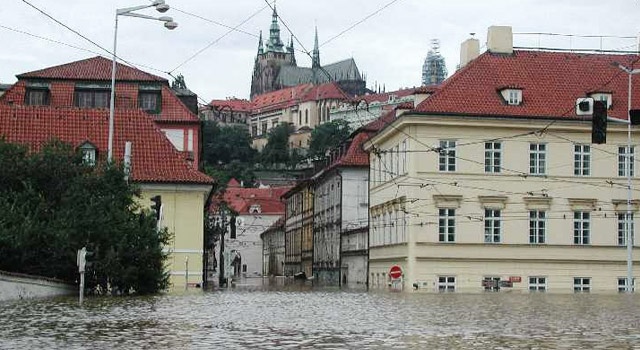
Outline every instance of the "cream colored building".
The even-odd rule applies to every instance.
[[[464,67],[446,81],[440,90],[412,111],[399,112],[365,147],[370,153],[370,245],[369,280],[372,287],[386,288],[390,286],[407,290],[476,292],[491,291],[572,293],[582,291],[614,293],[625,289],[627,272],[627,228],[636,236],[633,217],[638,217],[639,203],[636,155],[639,132],[634,125],[628,140],[626,123],[609,121],[606,144],[591,144],[591,114],[576,107],[578,99],[589,97],[606,102],[609,118],[627,119],[627,78],[612,63],[626,64],[634,61],[636,56],[566,53],[513,50],[509,27],[492,27],[489,33],[488,52],[472,54]],[[636,243],[633,251],[634,277],[640,276],[640,252]],[[400,265],[404,276],[397,281],[388,277],[391,265]],[[640,107],[640,86],[635,85],[631,107]],[[627,171],[631,167],[631,191],[627,185]],[[629,140],[631,144],[630,161],[627,153]],[[633,214],[628,221],[627,209]]]

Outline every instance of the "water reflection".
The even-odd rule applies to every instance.
[[[274,288],[253,287],[139,298],[89,298],[81,309],[74,298],[21,301],[0,304],[0,348],[58,348],[75,349],[152,348],[157,349],[212,348],[222,346],[231,349],[281,349],[286,348],[359,349],[474,349],[481,348],[530,349],[621,349],[640,348],[640,295],[622,295],[492,294],[423,294],[324,290],[312,289],[305,285]]]

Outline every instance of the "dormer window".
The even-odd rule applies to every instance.
[[[249,213],[254,214],[262,213],[261,212],[261,206],[258,204],[253,204],[249,209]]]
[[[593,101],[603,101],[607,109],[610,109],[612,105],[612,94],[610,93],[596,92],[598,93],[592,93],[588,95],[595,100]]]
[[[397,97],[397,96],[392,94],[388,96],[388,103],[391,103],[395,102],[395,101]]]
[[[161,112],[161,86],[156,84],[145,85],[144,83],[139,86],[138,101],[138,107],[142,109],[148,113],[157,114]]]
[[[74,98],[74,106],[82,108],[108,108],[110,103],[110,83],[79,83],[75,85]]]
[[[522,102],[522,90],[520,89],[508,88],[501,90],[501,92],[502,96],[509,106],[510,105],[520,105]]]
[[[25,105],[36,106],[44,106],[50,104],[50,95],[49,84],[47,83],[32,82],[27,84],[26,88],[25,97]]]
[[[96,162],[96,148],[94,145],[89,142],[84,142],[79,148],[80,151],[82,155],[83,163],[90,166],[94,166]]]

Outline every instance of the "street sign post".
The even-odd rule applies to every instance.
[[[392,265],[389,271],[389,275],[392,280],[396,280],[402,277],[402,268],[398,265]]]

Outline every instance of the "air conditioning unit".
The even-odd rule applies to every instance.
[[[592,115],[593,113],[594,99],[592,98],[578,98],[576,101],[576,107],[575,107],[577,116],[578,115]]]

